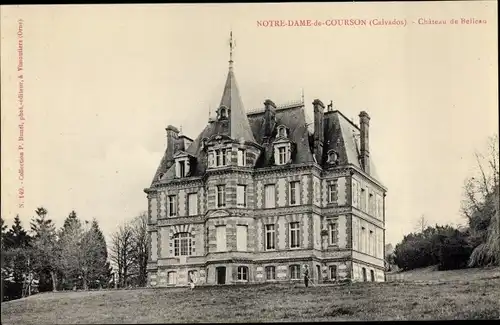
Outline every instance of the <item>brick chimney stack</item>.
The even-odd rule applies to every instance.
[[[324,109],[325,107],[322,101],[316,98],[312,103],[314,108],[314,153],[318,164],[322,163],[323,150],[324,136]]]
[[[179,135],[179,130],[175,127],[169,124],[166,128],[167,145],[166,152],[166,165],[167,169],[171,167],[172,166],[174,162],[173,158],[176,150],[177,150]]]
[[[271,137],[273,131],[275,126],[276,121],[275,120],[276,110],[276,106],[275,104],[272,100],[268,99],[264,102],[265,109],[264,118],[265,122],[264,133],[264,137],[268,137],[267,138]]]
[[[370,169],[369,146],[369,124],[370,118],[367,112],[363,111],[359,113],[360,123],[360,158],[362,167],[364,171],[368,174],[370,174]]]

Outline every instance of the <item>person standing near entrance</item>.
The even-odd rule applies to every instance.
[[[307,264],[304,264],[304,269],[303,273],[304,277],[304,281],[305,287],[308,287],[309,281],[309,269]]]

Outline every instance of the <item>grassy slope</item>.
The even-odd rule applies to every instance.
[[[362,283],[339,286],[322,286],[305,288],[301,286],[283,285],[271,285],[239,287],[198,287],[193,292],[185,288],[53,293],[41,294],[23,299],[2,303],[2,324],[92,323],[213,322],[284,321],[367,320],[396,320],[500,318],[500,277],[491,272],[469,279],[463,274],[460,281],[452,280],[441,283],[407,281],[400,283]]]

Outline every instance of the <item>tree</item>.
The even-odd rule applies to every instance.
[[[428,226],[427,220],[426,220],[424,215],[420,215],[422,216],[417,220],[416,228],[415,226],[417,232],[418,231],[419,231],[423,233],[424,231]]]
[[[137,284],[140,286],[146,286],[147,282],[147,267],[149,251],[149,240],[147,224],[148,218],[146,212],[142,212],[133,220],[131,225],[132,229],[133,242],[134,250],[134,262],[138,271],[137,278]]]
[[[3,252],[4,246],[4,239],[7,233],[7,231],[6,231],[8,227],[3,218],[0,216],[1,234],[1,248]]]
[[[83,230],[81,222],[78,218],[76,212],[72,211],[65,220],[62,229],[60,230],[58,243],[61,255],[60,263],[60,267],[63,279],[61,280],[64,287],[74,288],[78,278],[81,274],[81,248],[80,246],[83,235]]]
[[[124,223],[119,228],[112,236],[111,249],[110,248],[111,260],[116,265],[118,276],[118,282],[121,288],[129,284],[129,278],[133,269],[135,260],[134,255],[134,249],[135,251],[133,236],[133,232],[130,223]]]
[[[47,218],[48,211],[44,207],[40,207],[35,210],[38,218],[33,218],[31,224],[31,230],[33,234],[33,252],[35,257],[34,266],[40,277],[40,285],[43,289],[43,284],[48,285],[51,281],[52,285],[52,291],[57,291],[57,277],[56,275],[59,269],[60,256],[60,252],[57,245],[57,238],[54,224],[53,224],[52,220]],[[50,274],[50,280],[45,280],[46,274]]]
[[[5,235],[2,250],[2,280],[4,280],[2,287],[10,298],[17,298],[23,295],[22,291],[25,278],[31,271],[31,262],[32,257],[31,242],[31,238],[28,233],[24,229],[20,220],[19,215],[16,215],[14,222],[10,229],[6,233],[4,228]]]
[[[108,283],[110,277],[111,269],[108,260],[108,256],[106,242],[103,234],[98,224],[97,220],[94,219],[89,230],[85,232],[81,245],[82,259],[82,276],[84,289],[87,290],[89,286],[94,287],[100,287],[104,284]]]
[[[470,233],[469,242],[474,248],[469,261],[469,266],[492,265],[500,265],[500,222],[498,198],[499,196],[499,161],[498,134],[489,139],[488,147],[486,156],[477,152],[475,154],[477,165],[477,174],[466,179],[464,187],[464,196],[461,209],[463,214],[468,220]]]

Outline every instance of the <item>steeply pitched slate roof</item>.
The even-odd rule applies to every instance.
[[[298,164],[312,162],[314,161],[309,143],[309,138],[303,106],[299,105],[283,109],[276,109],[276,127],[280,125],[284,125],[289,129],[289,133],[288,137],[290,141],[296,144],[295,154],[293,158],[293,163]],[[272,165],[272,142],[276,139],[272,136],[269,140],[269,145],[263,144],[264,124],[264,112],[257,113],[249,114],[248,117],[254,135],[257,142],[265,147],[265,155],[256,167],[266,167]]]
[[[220,104],[220,106],[225,106],[229,108],[231,112],[230,123],[230,133],[229,135],[232,139],[239,140],[243,139],[244,141],[255,142],[244,108],[240,95],[233,69],[234,68],[230,67]]]
[[[339,111],[325,112],[324,132],[325,136],[324,144],[323,161],[326,161],[327,153],[330,149],[335,149],[339,156],[340,165],[347,164],[351,164],[362,169],[359,157],[360,151],[360,129],[356,126]],[[379,181],[379,177],[372,159],[370,156],[370,176]]]
[[[324,119],[324,139],[323,162],[327,162],[327,154],[330,149],[335,149],[338,154],[340,165],[351,164],[361,169],[359,157],[360,147],[359,143],[360,129],[338,111],[325,112]],[[295,153],[293,160],[293,164],[309,163],[314,162],[312,148],[309,141],[310,133],[306,124],[305,113],[302,104],[290,107],[276,110],[276,126],[285,125],[289,130],[289,140],[296,144]],[[207,139],[224,131],[224,124],[213,122],[208,124],[205,128],[185,151],[198,158],[192,168],[191,176],[201,176],[205,173],[208,163],[207,153],[202,147],[202,140]],[[264,151],[257,163],[256,168],[269,167],[273,165],[273,147],[274,135],[265,144],[263,139],[264,129],[264,110],[257,113],[250,113],[243,118],[248,122],[254,141],[263,147]],[[175,166],[166,169],[166,160],[164,156],[155,175],[157,178],[160,173],[165,173],[161,180],[166,181],[175,177]],[[370,158],[370,175],[377,180],[379,179],[373,160]],[[152,182],[156,184],[156,177]]]

